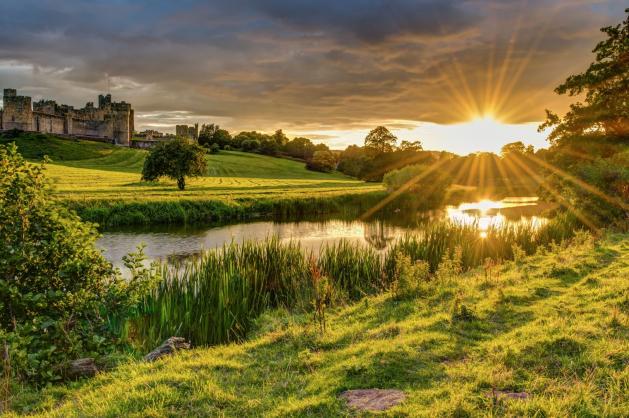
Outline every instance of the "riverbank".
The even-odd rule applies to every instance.
[[[98,223],[104,227],[128,225],[169,224],[254,219],[260,217],[277,217],[339,213],[351,208],[357,212],[363,208],[368,209],[385,195],[381,184],[367,183],[336,173],[323,173],[307,170],[302,162],[250,153],[227,151],[207,155],[208,171],[204,176],[191,179],[185,191],[178,191],[175,182],[165,179],[158,182],[141,182],[140,177],[146,151],[78,140],[71,140],[38,134],[22,134],[15,138],[3,138],[0,143],[16,142],[20,153],[31,162],[39,162],[47,155],[51,160],[45,171],[53,186],[53,195],[77,211],[84,220]]]
[[[596,242],[584,235],[550,253],[542,249],[532,256],[486,269],[478,268],[451,280],[428,282],[415,297],[401,299],[387,293],[328,310],[326,333],[320,333],[309,314],[294,315],[282,310],[264,314],[256,322],[249,342],[194,349],[156,363],[130,362],[90,380],[33,393],[22,392],[13,400],[14,416],[31,413],[37,416],[217,416],[343,416],[350,413],[339,395],[346,389],[386,388],[403,390],[407,400],[388,413],[395,415],[466,416],[489,414],[505,416],[599,416],[622,416],[629,408],[627,341],[629,337],[629,235],[612,234]]]
[[[128,226],[132,225],[185,224],[208,222],[240,221],[269,218],[278,219],[292,218],[306,215],[311,216],[330,214],[360,215],[383,199],[386,194],[382,190],[366,193],[350,193],[342,192],[327,194],[294,196],[282,198],[281,195],[263,198],[213,199],[186,199],[121,201],[101,200],[67,201],[68,206],[77,212],[84,221],[95,222],[101,227]]]
[[[179,191],[174,181],[164,179],[158,182],[141,182],[140,177],[146,151],[87,141],[75,140],[40,134],[22,134],[15,138],[1,138],[0,143],[16,142],[20,153],[29,161],[39,162],[47,155],[51,160],[45,171],[53,186],[53,196],[66,203],[85,220],[98,223],[101,228],[137,225],[182,224],[234,221],[267,218],[279,219],[330,214],[350,216],[359,216],[382,200],[387,195],[382,184],[362,182],[339,173],[323,173],[307,170],[303,162],[243,152],[227,151],[207,155],[208,171],[204,176],[191,179],[185,191]],[[524,185],[502,189],[488,186],[483,191],[469,186],[453,185],[447,196],[448,203],[512,196],[532,196],[535,188],[523,182]]]

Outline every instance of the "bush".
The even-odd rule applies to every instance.
[[[83,357],[94,357],[110,353],[120,341],[118,323],[133,310],[147,284],[142,278],[123,281],[94,245],[98,233],[93,225],[82,223],[76,214],[48,197],[50,192],[43,174],[45,165],[37,166],[27,163],[17,151],[15,145],[0,147],[0,219],[11,221],[0,223],[0,339],[8,343],[14,377],[35,382],[43,382],[62,379],[66,362]]]
[[[259,149],[260,147],[260,142],[257,140],[251,140],[247,139],[249,140],[243,140],[241,144],[241,148],[245,151],[254,151]]]
[[[452,181],[450,177],[438,170],[433,170],[429,167],[424,165],[417,164],[407,166],[403,168],[389,172],[385,175],[383,181],[386,186],[389,193],[397,195],[397,202],[403,206],[413,209],[422,209],[438,207],[443,203],[448,189]]]
[[[212,154],[218,154],[220,150],[220,146],[216,143],[212,143],[209,147],[209,152]]]
[[[418,292],[422,283],[428,280],[430,276],[430,267],[428,262],[422,260],[418,260],[414,263],[412,263],[409,256],[399,253],[395,255],[396,265],[396,269],[392,286],[392,290],[395,297],[400,299],[415,296]]]
[[[316,171],[325,172],[329,172],[334,170],[336,166],[336,159],[334,155],[331,151],[315,151],[311,159],[307,163],[306,167],[311,170]]]

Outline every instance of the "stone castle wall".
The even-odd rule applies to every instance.
[[[3,101],[4,107],[0,112],[0,130],[7,130],[16,129],[28,131],[107,140],[120,145],[129,146],[134,127],[134,112],[130,104],[123,102],[111,102],[111,95],[99,96],[99,106],[95,107],[91,102],[81,109],[75,109],[71,106],[58,104],[51,100],[41,100],[32,104],[29,96],[18,96],[15,89],[4,89]]]

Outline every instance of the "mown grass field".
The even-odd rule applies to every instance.
[[[248,153],[225,151],[215,155],[207,155],[208,171],[206,176],[190,179],[184,192],[177,190],[175,182],[165,178],[158,182],[141,182],[140,177],[146,151],[119,147],[87,141],[75,141],[35,135],[24,135],[16,140],[20,153],[32,160],[38,160],[47,155],[52,159],[47,171],[54,185],[55,194],[62,199],[73,201],[105,200],[132,201],[136,200],[207,199],[229,200],[234,199],[251,199],[267,197],[288,198],[298,196],[331,196],[349,193],[359,193],[383,190],[381,185],[361,182],[337,173],[320,173],[306,170],[303,163],[290,160]]]
[[[383,414],[389,416],[626,416],[629,411],[629,235],[615,234],[596,242],[584,235],[550,253],[544,250],[517,262],[508,262],[488,270],[478,269],[449,280],[428,282],[415,297],[400,300],[387,293],[328,311],[328,330],[321,335],[309,315],[294,315],[281,311],[266,314],[257,321],[256,333],[248,342],[191,350],[152,364],[132,361],[93,379],[35,393],[23,393],[13,400],[14,416],[25,414],[59,417],[263,416],[346,416],[351,414],[339,396],[345,389],[388,388],[404,390],[407,401]],[[524,392],[525,399],[508,399],[503,392]]]
[[[336,173],[320,173],[307,170],[302,162],[249,153],[225,151],[215,155],[207,155],[208,170],[205,176],[188,179],[185,191],[178,190],[174,181],[164,178],[157,182],[141,182],[141,172],[147,151],[88,141],[70,140],[38,134],[23,134],[16,138],[0,138],[0,144],[16,143],[20,152],[30,161],[40,161],[47,155],[52,161],[47,166],[47,173],[52,183],[54,196],[64,201],[80,215],[83,220],[95,222],[103,227],[124,225],[175,224],[240,219],[262,216],[290,216],[315,215],[350,210],[359,212],[372,206],[384,196],[384,189],[381,184],[367,183]]]

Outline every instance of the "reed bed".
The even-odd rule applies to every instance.
[[[332,287],[335,301],[350,301],[385,290],[395,280],[397,259],[401,253],[412,261],[422,260],[427,262],[434,273],[444,259],[459,254],[461,269],[465,270],[481,265],[486,259],[501,260],[513,259],[515,251],[531,254],[537,247],[560,242],[572,236],[579,225],[572,218],[561,215],[541,227],[530,223],[507,224],[488,228],[485,237],[480,237],[478,225],[456,223],[445,221],[435,223],[400,239],[384,255],[366,246],[343,241],[333,245],[324,245],[316,259],[294,242],[282,243],[275,236],[263,241],[227,245],[217,250],[208,251],[198,259],[179,266],[162,265],[161,269],[163,281],[145,298],[138,317],[131,324],[141,345],[151,346],[173,335],[183,336],[197,345],[208,345],[243,340],[254,319],[264,310],[279,307],[303,311],[311,309],[314,292],[312,276],[314,266],[319,274],[325,275]]]

